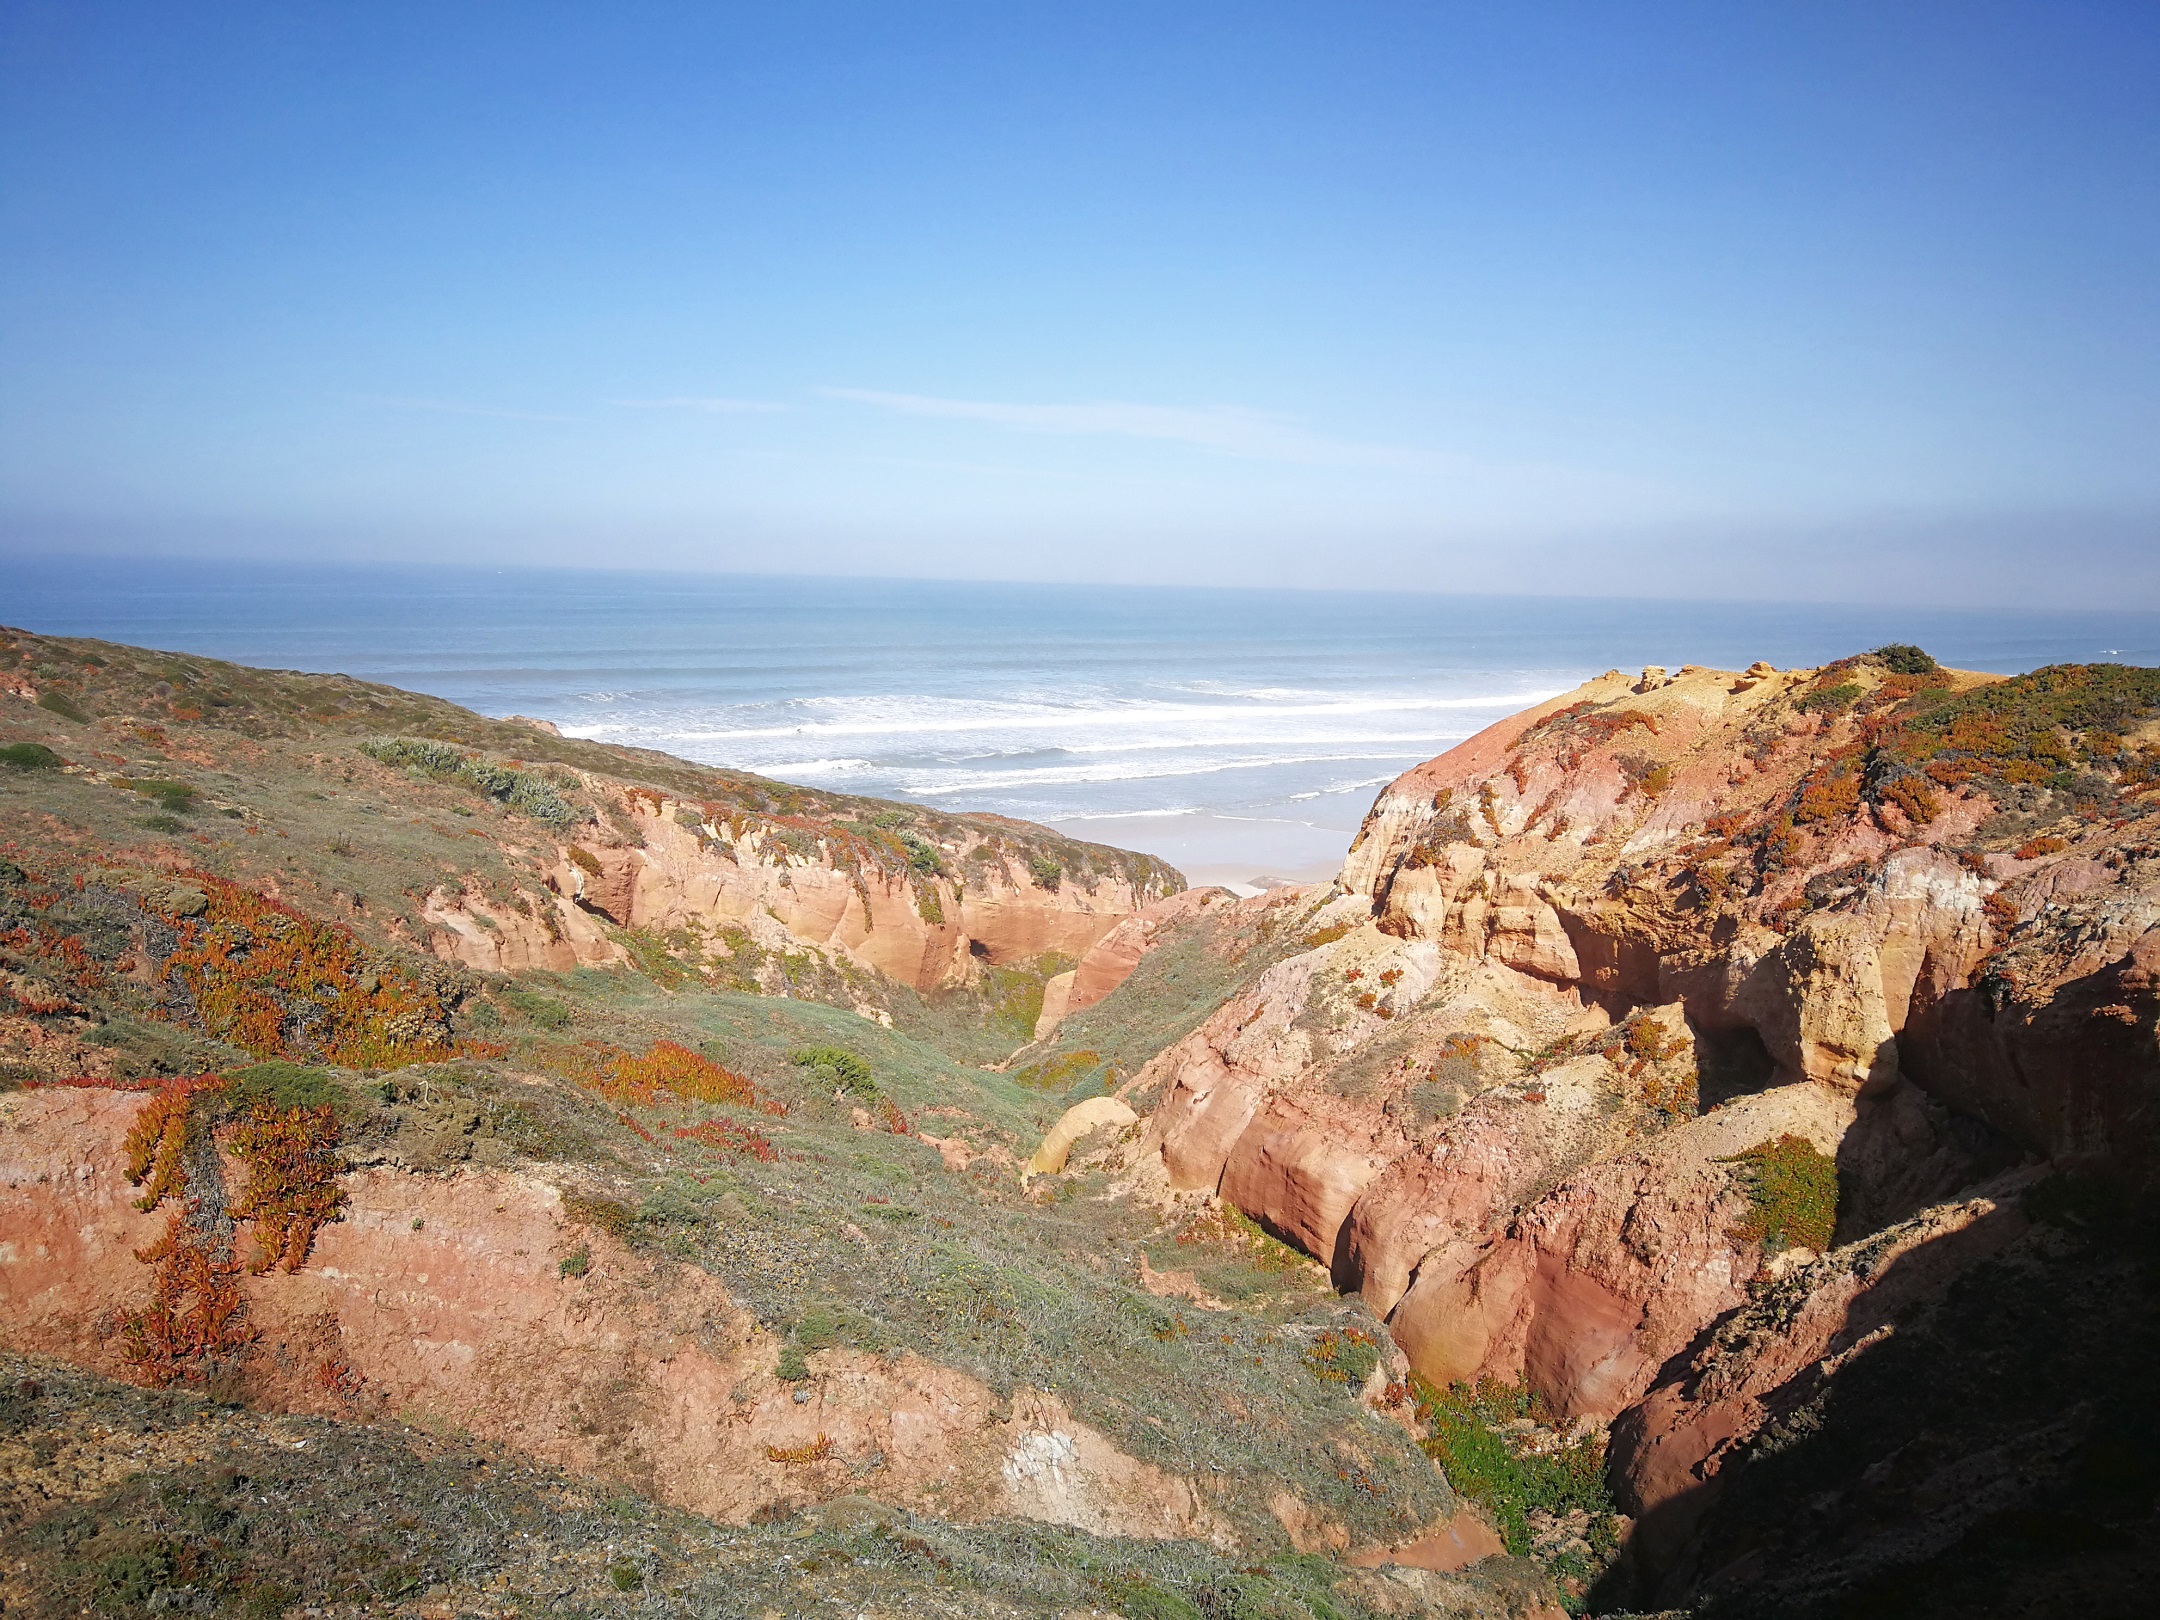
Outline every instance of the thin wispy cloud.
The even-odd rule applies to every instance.
[[[797,407],[783,402],[716,396],[676,396],[646,399],[617,399],[609,401],[612,406],[629,409],[682,410],[718,415],[737,414],[761,414],[791,411]]]
[[[517,420],[563,422],[577,420],[574,416],[502,408],[457,401],[421,397],[363,394],[351,396],[363,403],[403,410],[467,416]]]
[[[1241,457],[1319,461],[1397,461],[1414,458],[1416,452],[1334,439],[1308,430],[1286,415],[1237,407],[1188,408],[1115,401],[1040,404],[965,400],[856,388],[820,388],[820,395],[908,415],[978,422],[1016,432],[1070,436],[1120,437],[1183,444]]]

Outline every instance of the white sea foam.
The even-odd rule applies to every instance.
[[[1338,701],[1282,704],[1266,709],[1196,704],[1131,703],[1057,706],[1038,703],[962,702],[926,696],[797,700],[809,707],[852,710],[832,719],[810,719],[790,724],[706,728],[670,727],[671,734],[684,741],[704,743],[750,743],[769,738],[915,736],[1044,729],[1065,730],[1120,728],[1159,735],[1165,728],[1230,724],[1247,727],[1261,719],[1335,717],[1340,719],[1485,709],[1507,714],[1558,695],[1551,690],[1463,697],[1363,697]]]
[[[1358,759],[1403,759],[1407,765],[1416,761],[1401,755],[1330,755],[1314,756],[1269,756],[1181,763],[1132,761],[1005,771],[988,770],[941,778],[931,774],[897,773],[906,784],[905,791],[926,796],[1040,786],[1145,781],[1213,775],[1224,772],[1261,770]]]

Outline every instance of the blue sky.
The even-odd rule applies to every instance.
[[[0,546],[1056,579],[2154,606],[2160,595],[2160,11],[2149,4],[1034,5],[12,4],[0,11]]]

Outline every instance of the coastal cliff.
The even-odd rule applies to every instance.
[[[1703,1614],[1982,1613],[1995,1594],[2106,1613],[2160,1571],[2153,1197],[2160,1095],[2160,671],[2072,665],[2001,680],[1893,646],[1817,669],[1610,673],[1406,773],[1380,793],[1335,883],[1237,896],[1183,886],[1161,863],[1006,821],[819,795],[483,718],[383,688],[17,635],[0,723],[0,1341],[9,1351],[321,1421],[324,1445],[400,1420],[753,1537],[798,1517],[869,1574],[787,1589],[787,1605],[877,1600],[891,1545],[968,1576],[967,1614],[1056,1580],[1061,1603],[1143,1613],[1539,1615],[1684,1606]]]
[[[1734,1587],[1694,1537],[1773,1419],[1787,1420],[1982,1266],[2034,1251],[2024,1200],[2034,1187],[2093,1186],[2132,1209],[2151,1195],[2159,1103],[2160,673],[2109,666],[2059,667],[2008,680],[1939,669],[1915,648],[1891,648],[1819,669],[1612,673],[1484,732],[1386,787],[1359,832],[1308,950],[1273,965],[1119,1090],[1144,1119],[1099,1160],[1144,1197],[1220,1200],[1317,1261],[1368,1304],[1431,1386],[1522,1388],[1560,1431],[1609,1432],[1616,1499],[1644,1527],[1607,1580],[1664,1603]],[[2001,1485],[2009,1454],[1983,1465],[1944,1438],[1937,1469],[1982,1468],[1995,1512],[2050,1487]],[[1953,1546],[1976,1514],[1914,1506],[1916,1545]],[[2068,1452],[2095,1439],[2072,1394],[2057,1392]]]

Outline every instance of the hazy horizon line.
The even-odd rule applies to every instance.
[[[617,575],[629,578],[732,578],[798,582],[970,586],[1039,591],[1101,590],[1106,592],[1250,595],[1258,597],[1313,596],[1568,603],[1682,602],[1706,606],[1766,607],[1788,602],[1816,607],[1903,611],[1948,616],[2024,613],[2052,617],[2160,617],[2160,606],[2035,605],[2024,602],[1937,602],[1777,590],[1754,594],[1683,594],[1672,591],[1548,590],[1475,586],[1305,584],[1163,581],[1123,578],[1083,580],[974,573],[895,572],[872,569],[813,571],[686,563],[631,566],[617,562],[448,560],[386,556],[337,559],[274,557],[243,551],[194,551],[25,545],[0,538],[0,555],[23,563],[188,566],[268,568],[298,573],[411,572],[477,576],[515,574]]]

